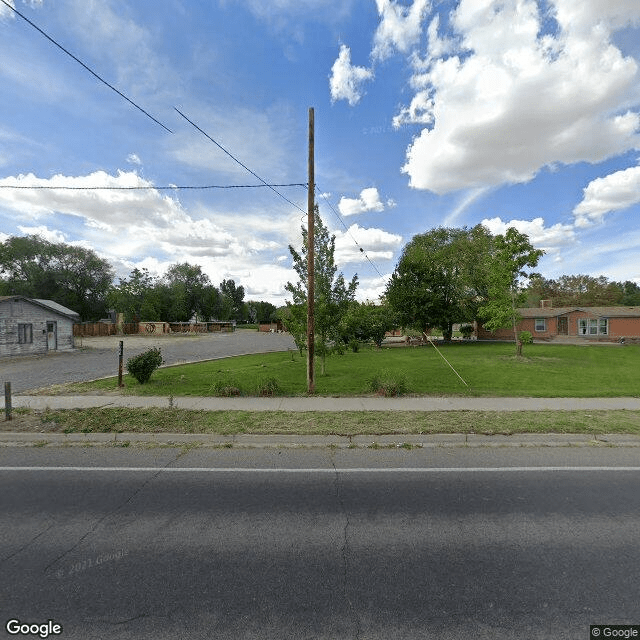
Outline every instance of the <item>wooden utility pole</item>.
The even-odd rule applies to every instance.
[[[308,279],[307,304],[308,308],[307,319],[307,372],[308,394],[315,394],[314,362],[314,245],[314,227],[315,201],[314,194],[315,190],[314,175],[314,109],[310,107],[309,114],[308,188],[308,232],[307,263]]]

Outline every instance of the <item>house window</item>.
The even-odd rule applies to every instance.
[[[19,323],[18,326],[18,340],[19,344],[28,344],[33,343],[33,335],[32,324],[23,324]]]
[[[546,331],[546,320],[543,318],[539,318],[535,319],[535,331],[538,332],[542,332]]]
[[[581,318],[578,324],[578,331],[579,335],[587,336],[608,335],[608,319],[604,318],[595,319]]]

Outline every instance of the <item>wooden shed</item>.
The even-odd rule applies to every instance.
[[[45,354],[50,351],[69,350],[74,348],[73,329],[74,323],[79,321],[79,314],[51,300],[35,299],[19,296],[0,296],[0,357]]]

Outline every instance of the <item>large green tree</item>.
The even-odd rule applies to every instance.
[[[0,244],[0,294],[8,295],[15,294],[36,298],[51,299],[77,312],[83,320],[98,320],[106,314],[107,308],[106,298],[114,275],[112,267],[108,261],[98,256],[92,249],[64,243],[52,243],[37,235],[19,236],[10,237]]]
[[[491,243],[491,234],[484,226],[478,225],[472,228],[436,228],[426,233],[417,235],[404,247],[401,257],[387,286],[385,296],[402,326],[415,328],[423,331],[434,327],[441,329],[446,340],[451,340],[453,323],[472,321],[476,317],[479,301],[486,297],[488,257]]]
[[[338,273],[335,261],[335,235],[331,235],[323,223],[316,204],[314,215],[314,340],[318,347],[318,352],[322,357],[322,375],[325,371],[325,355],[328,342],[339,338],[339,325],[351,302],[355,301],[355,294],[358,284],[357,274],[347,283],[342,273]],[[287,312],[283,318],[285,325],[292,334],[299,349],[304,343],[307,330],[307,293],[308,271],[307,267],[308,245],[308,230],[302,226],[302,246],[299,252],[290,244],[289,249],[293,259],[293,266],[300,280],[295,284],[288,282],[284,287],[292,296],[292,300],[287,302]]]
[[[511,227],[505,234],[494,236],[488,275],[488,298],[478,311],[479,315],[484,321],[484,326],[491,331],[512,326],[518,356],[522,351],[522,344],[517,333],[517,325],[520,319],[517,309],[526,299],[526,293],[521,286],[521,280],[530,276],[530,272],[525,271],[525,267],[534,268],[545,251],[535,249],[530,242],[528,236]]]

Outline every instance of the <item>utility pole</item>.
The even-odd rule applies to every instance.
[[[309,113],[308,187],[308,232],[307,265],[308,279],[307,304],[308,308],[307,319],[307,372],[308,394],[315,394],[314,362],[314,244],[314,227],[315,201],[314,194],[315,190],[314,175],[314,110],[311,106]]]

